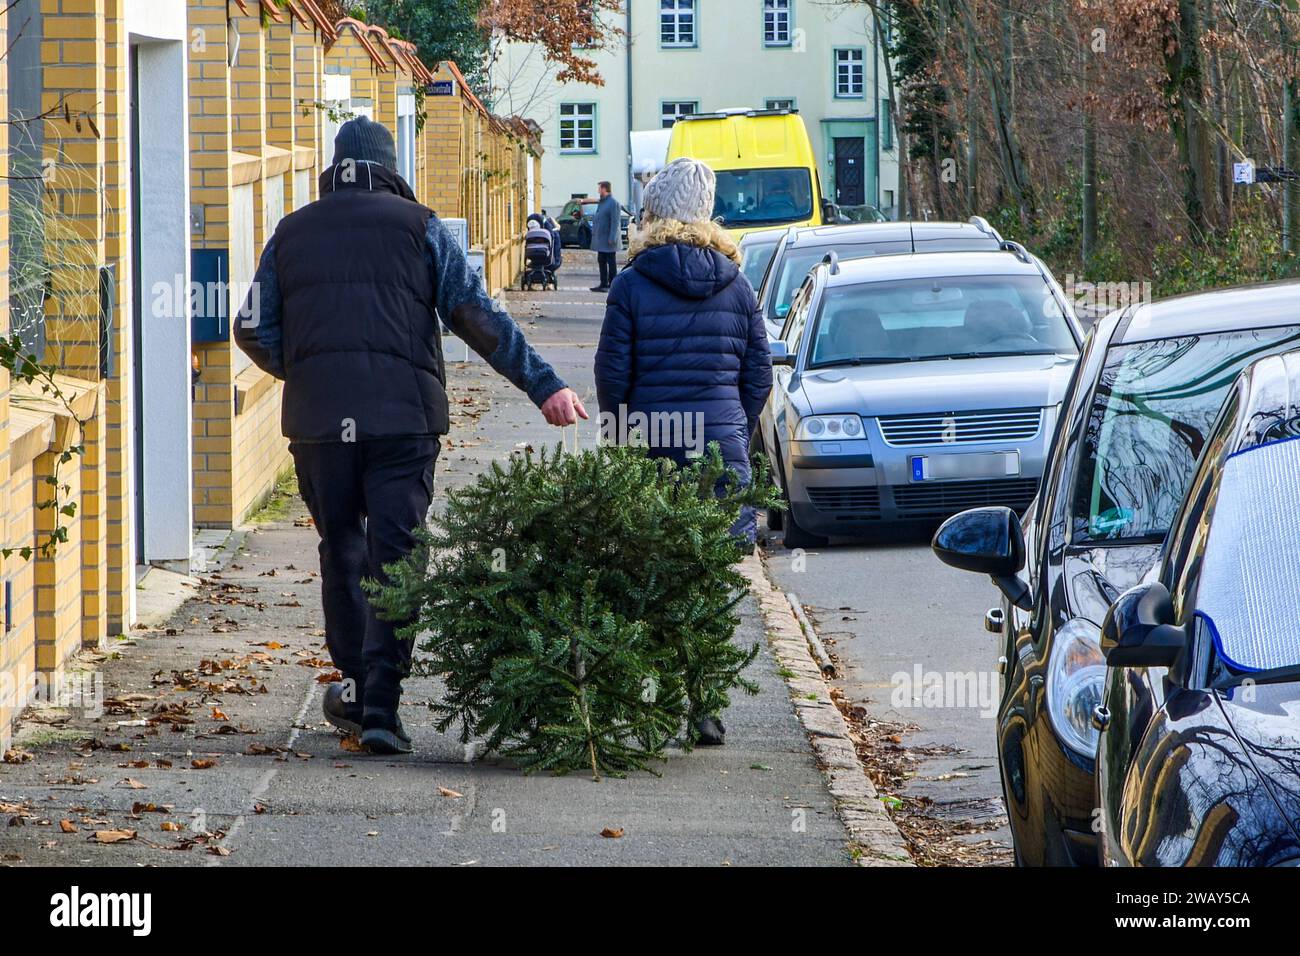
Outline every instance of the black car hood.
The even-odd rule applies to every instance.
[[[1218,702],[1230,727],[1295,833],[1300,839],[1300,682],[1292,682],[1238,686],[1219,692]]]
[[[1064,561],[1064,578],[1068,592],[1069,606],[1073,616],[1083,618],[1100,627],[1110,606],[1119,595],[1140,583],[1155,572],[1160,558],[1161,545],[1142,543],[1068,548]]]

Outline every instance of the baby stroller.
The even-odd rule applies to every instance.
[[[543,291],[548,287],[558,290],[557,272],[560,265],[558,228],[550,230],[541,216],[534,214],[528,220],[529,228],[525,236],[525,268],[521,285],[524,291],[531,291],[535,285],[540,285]]]

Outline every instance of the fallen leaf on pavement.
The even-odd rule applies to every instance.
[[[96,831],[94,835],[94,841],[103,844],[114,844],[129,841],[136,839],[137,833],[135,830],[123,829],[110,829],[104,830]]]
[[[62,832],[67,833],[74,833],[79,832],[79,828],[70,820],[61,820],[59,825]]]
[[[439,794],[444,797],[451,798],[460,798],[464,795],[452,789],[439,786],[437,789]]]
[[[601,830],[600,835],[605,838],[615,839],[622,838],[624,834],[624,829],[620,827],[616,828],[611,827],[607,827]]]
[[[192,768],[201,770],[208,769],[216,766],[216,761],[211,759],[203,758],[194,758],[191,763]]]
[[[128,777],[120,781],[119,785],[131,789],[148,789],[147,785],[137,780]]]

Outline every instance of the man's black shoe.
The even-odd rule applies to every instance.
[[[722,746],[725,742],[725,729],[719,717],[711,716],[699,720],[696,724],[696,729],[699,735],[697,744],[701,746]]]
[[[325,718],[330,724],[347,734],[352,735],[360,734],[362,729],[361,722],[363,713],[362,704],[344,701],[345,685],[339,682],[328,684],[325,690],[322,707]]]
[[[410,754],[413,749],[411,739],[404,729],[399,717],[395,712],[367,711],[363,720],[360,742],[370,753],[383,755]]]
[[[598,286],[596,287],[591,287],[590,291],[597,293],[609,293],[609,286]]]

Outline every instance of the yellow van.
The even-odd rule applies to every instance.
[[[753,230],[781,227],[822,225],[824,221],[823,202],[814,153],[803,119],[793,110],[761,110],[745,109],[679,117],[672,130],[667,161],[687,156],[709,165],[718,177],[714,214],[736,239]]]

